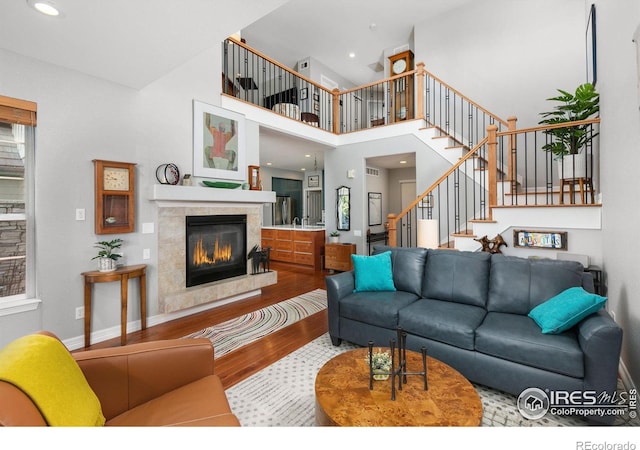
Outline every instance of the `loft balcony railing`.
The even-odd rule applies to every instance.
[[[414,70],[367,85],[342,91],[335,89],[331,90],[298,73],[239,41],[229,38],[223,42],[222,63],[222,92],[237,99],[336,134],[347,133],[408,120],[424,118],[424,95],[416,95],[416,92],[424,92],[422,64],[418,64],[418,70]]]
[[[335,128],[333,116],[335,96],[330,90],[292,70],[267,56],[251,48],[242,42],[229,38],[223,42],[222,63],[222,93],[290,118],[332,132]]]

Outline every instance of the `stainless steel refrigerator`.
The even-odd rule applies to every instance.
[[[276,201],[273,206],[273,225],[284,225],[291,224],[292,222],[295,209],[295,201],[292,197],[288,196],[277,196]]]

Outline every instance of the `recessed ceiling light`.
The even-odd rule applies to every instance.
[[[312,156],[309,154],[305,154],[305,157],[309,158]]]
[[[348,56],[353,59],[354,57],[355,59],[356,54],[354,52],[350,52]]]
[[[267,162],[266,164],[267,166],[271,166],[273,164],[271,162]]]
[[[301,167],[301,171],[305,171],[307,170],[303,167],[302,169]]]
[[[408,162],[405,160],[400,160],[399,163],[401,164],[405,164]]]
[[[41,13],[51,17],[63,17],[63,14],[59,7],[53,2],[48,0],[27,0],[28,5],[36,10]]]

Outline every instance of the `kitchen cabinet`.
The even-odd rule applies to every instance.
[[[315,270],[321,270],[321,264],[324,248],[325,230],[309,230],[289,228],[262,228],[262,248],[271,247],[270,258],[274,261],[279,261],[298,264],[311,267]]]

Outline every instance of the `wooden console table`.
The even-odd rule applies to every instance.
[[[84,277],[84,304],[85,308],[84,325],[84,332],[85,348],[90,345],[91,316],[92,294],[92,288],[94,283],[98,283],[120,281],[121,285],[121,345],[125,345],[126,341],[127,304],[128,302],[128,280],[132,278],[140,278],[140,300],[141,322],[141,328],[146,330],[146,265],[133,265],[122,267],[110,272],[91,271],[80,274]]]

